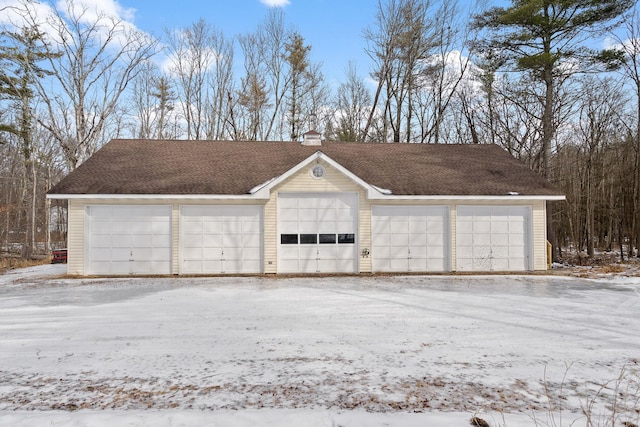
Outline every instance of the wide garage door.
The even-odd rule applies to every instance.
[[[171,274],[171,206],[100,205],[86,207],[87,223],[85,269],[85,274],[92,275],[153,274]]]
[[[229,206],[181,206],[180,235],[180,274],[209,274],[262,273],[262,206]]]
[[[358,195],[354,193],[285,193],[278,196],[278,226],[279,234],[278,257],[278,273],[352,273],[357,272]]]
[[[531,269],[530,254],[530,216],[531,209],[527,206],[459,206],[457,210],[456,243],[457,271],[523,271]]]
[[[372,206],[372,268],[374,272],[404,272],[449,271],[448,245],[449,213],[448,207],[444,206]]]

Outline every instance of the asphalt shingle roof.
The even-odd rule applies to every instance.
[[[500,147],[493,145],[459,144],[411,144],[399,143],[377,144],[324,142],[319,146],[307,146],[294,142],[146,140],[122,139],[109,142],[50,190],[50,194],[82,194],[235,195],[248,194],[251,189],[283,174],[316,152],[321,151],[335,161],[369,184],[391,191],[396,195],[505,195],[514,192],[524,195],[562,195],[549,182],[517,160]]]

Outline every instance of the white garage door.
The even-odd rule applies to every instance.
[[[523,271],[531,269],[530,258],[530,206],[459,206],[457,210],[456,247],[457,271]]]
[[[374,272],[402,272],[449,271],[448,247],[449,211],[447,206],[372,206],[372,268]]]
[[[278,225],[279,235],[278,258],[278,272],[283,273],[357,273],[357,261],[358,195],[354,193],[291,193],[278,195]]]
[[[182,206],[180,222],[180,274],[217,274],[258,273],[262,272],[262,206]]]
[[[86,207],[87,228],[86,239],[85,273],[91,275],[154,274],[171,274],[171,206],[165,206],[102,205]]]

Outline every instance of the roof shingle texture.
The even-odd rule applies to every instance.
[[[251,189],[283,174],[316,152],[321,151],[364,181],[379,188],[391,190],[394,195],[506,195],[513,192],[523,195],[562,195],[549,182],[517,160],[500,147],[493,145],[408,144],[404,143],[371,144],[335,142],[322,142],[322,146],[307,146],[294,142],[257,142],[154,140],[122,140],[110,141],[49,191],[50,194],[86,194],[229,195],[247,195]]]

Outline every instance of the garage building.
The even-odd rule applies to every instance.
[[[546,202],[565,197],[547,181],[496,145],[401,144],[375,144],[328,142],[311,137],[303,143],[291,142],[144,140],[112,140],[50,190],[48,197],[69,200],[68,273],[75,275],[207,275],[214,274],[505,271],[543,270],[547,269]]]

